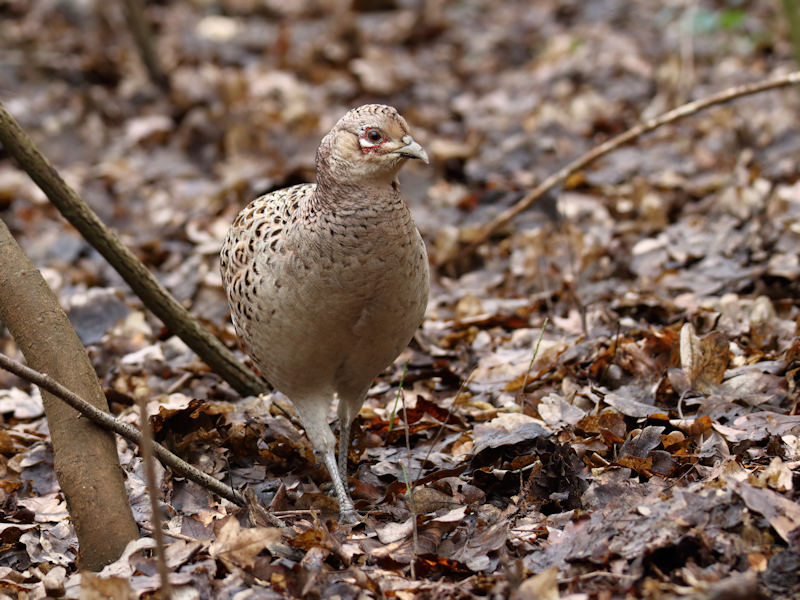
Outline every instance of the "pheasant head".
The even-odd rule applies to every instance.
[[[394,182],[401,167],[409,159],[419,159],[428,164],[428,157],[424,149],[411,136],[406,122],[393,107],[374,104],[359,107],[348,112],[322,141],[317,154],[317,185],[325,186],[327,178],[334,178],[340,184],[344,182],[361,186],[368,184],[390,184]]]

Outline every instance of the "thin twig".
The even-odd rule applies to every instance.
[[[412,515],[413,558],[411,562],[411,578],[415,581],[415,561],[418,554],[418,544],[417,513],[415,507],[415,501],[413,493],[414,489],[413,482],[411,479],[411,461],[412,459],[410,445],[410,440],[409,425],[406,406],[405,395],[401,392],[403,414],[403,418],[405,423],[405,438],[407,454],[408,470],[403,466],[404,476],[406,480],[407,494]]]
[[[448,408],[448,412],[433,439],[429,445],[428,451],[423,462],[427,462],[428,459],[435,445],[445,428],[456,402],[467,385],[478,365],[476,363],[472,368],[465,379],[460,386],[458,392],[453,401]],[[417,478],[417,479],[421,478],[423,466],[421,463]]]
[[[165,537],[169,537],[174,539],[183,541],[188,542],[203,542],[208,540],[202,539],[194,538],[176,532],[172,532],[164,531],[163,534]],[[147,525],[138,525],[141,529],[149,533],[153,533],[154,529],[146,526]]]
[[[97,424],[140,446],[142,445],[142,437],[138,429],[119,421],[112,416],[96,408],[45,374],[30,368],[0,353],[0,367],[34,384],[60,398],[70,406]],[[165,465],[194,482],[240,506],[244,506],[246,502],[242,494],[209,475],[187,463],[158,443],[152,442],[153,454]]]
[[[687,0],[686,5],[686,11],[684,14],[680,37],[680,68],[678,86],[681,102],[685,102],[694,84],[695,77],[694,52],[693,48],[695,19],[697,14],[698,4],[698,0]]]
[[[518,215],[529,208],[543,195],[577,171],[584,168],[597,159],[635,139],[664,125],[694,114],[709,107],[727,102],[737,98],[800,83],[800,71],[796,71],[770,81],[735,86],[713,95],[690,102],[637,125],[625,132],[601,144],[548,177],[540,184],[515,204],[501,213],[488,224],[481,228],[480,232],[472,242],[455,255],[445,260],[442,264],[462,259],[470,255],[489,239],[491,235]]]
[[[524,394],[528,379],[529,374],[531,370],[539,349],[543,336],[544,331],[548,322],[547,316],[544,321],[540,330],[540,334],[533,354],[524,378],[523,380],[523,384],[521,389],[521,393]]]
[[[157,489],[152,446],[154,440],[148,417],[146,399],[142,396],[138,401],[140,412],[140,430],[142,439],[141,450],[146,482],[147,492],[150,499],[153,529],[152,533],[156,542],[156,548],[157,552],[156,561],[161,582],[160,596],[165,600],[172,600],[172,589],[169,579],[169,572],[165,559],[165,549],[162,520]]]
[[[556,580],[556,583],[561,584],[573,583],[579,580],[583,581],[599,577],[606,577],[620,579],[629,579],[634,580],[638,578],[638,576],[599,571],[594,571],[596,572],[587,573],[574,577],[560,578]]]
[[[282,413],[284,417],[292,423],[296,428],[305,430],[305,426],[301,420],[296,416],[289,412],[289,409],[282,404],[283,400],[273,395],[272,401],[270,406],[275,408]]]
[[[395,403],[391,413],[389,426],[388,433],[391,433],[393,427],[397,409],[399,400],[403,389],[404,381],[407,371],[408,361],[404,362],[403,370],[400,381],[398,387],[398,391],[395,399]],[[406,421],[406,428],[408,425]]]
[[[154,37],[146,19],[140,0],[122,0],[126,21],[136,43],[141,58],[153,83],[157,85],[163,92],[168,92],[170,88],[170,82],[163,69],[159,54],[154,41]]]

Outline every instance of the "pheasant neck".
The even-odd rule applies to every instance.
[[[377,165],[368,163],[354,164],[352,157],[344,156],[331,146],[335,141],[330,133],[323,141],[316,155],[316,177],[317,189],[312,198],[315,210],[324,210],[331,207],[335,210],[344,209],[354,209],[384,202],[392,203],[399,198],[399,185],[397,179],[397,174],[404,160],[398,159],[388,164]]]

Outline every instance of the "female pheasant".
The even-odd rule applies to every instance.
[[[221,272],[234,326],[243,346],[267,380],[294,402],[314,449],[322,454],[335,488],[343,523],[359,522],[346,486],[349,431],[376,376],[392,363],[409,342],[424,316],[429,290],[429,270],[425,246],[400,195],[397,174],[408,158],[429,162],[426,152],[410,135],[407,123],[392,106],[366,105],[349,111],[323,139],[316,155],[317,183],[293,186],[258,198],[240,213],[227,234],[221,253]],[[335,393],[339,399],[340,442],[338,468],[335,458],[335,440],[326,418]]]

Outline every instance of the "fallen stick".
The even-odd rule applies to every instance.
[[[601,157],[646,133],[712,106],[724,103],[737,98],[800,83],[800,71],[796,71],[769,81],[732,87],[713,95],[693,101],[641,123],[621,134],[601,144],[548,177],[516,203],[498,215],[489,223],[482,227],[476,238],[460,251],[441,262],[439,266],[465,258],[486,242],[496,231],[518,215],[532,206],[535,201],[576,172]]]
[[[173,333],[177,335],[207,364],[242,396],[257,395],[268,390],[266,383],[249,370],[224,344],[213,335],[179,303],[134,254],[62,178],[16,121],[0,103],[0,143],[6,153],[14,158],[60,212],[123,278],[142,301]]]
[[[140,446],[142,442],[142,434],[138,429],[117,420],[111,415],[96,408],[45,374],[30,368],[0,353],[0,367],[34,384],[56,396],[73,408],[97,424]],[[153,440],[152,445],[153,454],[165,465],[194,482],[240,506],[246,506],[244,495],[184,461]]]

